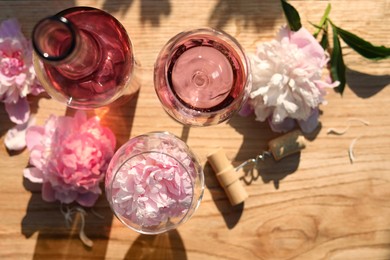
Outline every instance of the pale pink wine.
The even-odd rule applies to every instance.
[[[211,108],[221,103],[229,94],[233,85],[233,71],[228,59],[218,50],[208,46],[199,46],[187,50],[177,59],[173,67],[171,77],[173,90],[183,102],[194,108],[203,109]]]
[[[36,39],[40,45],[45,47],[50,57],[59,57],[58,60],[43,63],[43,68],[52,88],[65,98],[66,96],[68,105],[83,108],[97,107],[110,101],[117,97],[124,88],[128,82],[134,63],[131,44],[126,32],[122,25],[113,17],[105,12],[94,8],[76,7],[64,11],[56,15],[56,17],[64,17],[71,24],[68,31],[62,24],[63,28],[58,28],[58,32],[54,32],[48,35],[48,39],[44,39],[45,35],[42,35],[43,39]],[[53,22],[47,25],[48,29],[61,26]]]
[[[248,71],[248,65],[245,54],[231,37],[211,29],[199,29],[194,31],[185,32],[174,37],[161,51],[155,66],[155,89],[165,110],[176,120],[184,124],[203,126],[219,123],[230,118],[234,112],[238,110],[247,97],[250,78]]]
[[[243,65],[236,52],[228,46],[222,45],[209,36],[204,35],[202,38],[197,38],[197,41],[190,40],[177,47],[177,51],[172,58],[168,67],[168,80],[171,84],[172,90],[182,103],[195,110],[208,111],[218,110],[228,106],[238,94],[242,92],[245,87]]]

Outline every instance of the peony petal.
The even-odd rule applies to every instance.
[[[281,27],[277,35],[276,39],[280,41],[284,38],[289,38],[291,33],[291,30],[286,26],[288,25],[285,25]]]
[[[324,50],[318,42],[308,30],[303,27],[301,27],[301,29],[296,32],[291,32],[290,38],[290,42],[297,45],[299,47],[298,48],[302,49],[307,52],[308,56],[313,57],[318,57],[323,58],[324,56]]]
[[[43,183],[42,188],[42,199],[45,201],[50,202],[54,202],[56,200],[55,197],[55,192],[50,183],[46,182],[47,183]]]
[[[5,20],[1,23],[0,28],[0,38],[4,38],[8,37],[13,38],[17,38],[21,39],[25,37],[23,35],[21,32],[21,28],[19,22],[14,18],[10,18],[12,19]]]
[[[112,129],[110,129],[106,127],[102,127],[102,134],[100,135],[105,136],[109,139],[111,146],[112,150],[111,152],[113,155],[114,150],[116,146],[116,138],[114,134],[111,130]],[[107,152],[109,152],[108,150]],[[112,155],[111,156],[112,158]]]
[[[30,115],[30,110],[28,102],[26,98],[19,98],[17,102],[15,103],[5,103],[5,107],[11,121],[17,124],[21,124],[26,123]]]
[[[256,120],[259,121],[263,122],[264,121],[268,118],[268,116],[272,114],[273,110],[273,108],[267,106],[261,102],[252,102],[256,105],[251,105],[254,107],[254,111],[256,116]],[[255,100],[257,101],[260,99],[258,98]]]
[[[293,114],[300,108],[294,103],[295,102],[290,101],[287,98],[283,100],[280,105],[284,107],[283,108],[288,112],[286,113]]]
[[[280,123],[274,123],[272,119],[268,117],[268,121],[271,128],[273,132],[279,132],[283,133],[287,132],[291,130],[295,127],[296,124],[294,119],[290,118],[286,118]]]
[[[334,88],[340,85],[340,82],[338,81],[336,81],[332,83],[331,81],[329,82],[327,81],[317,80],[313,82],[318,86],[316,87],[323,88]]]
[[[79,194],[76,200],[80,205],[87,207],[92,207],[96,202],[99,196],[100,195],[95,193],[89,192],[85,193]]]
[[[302,132],[307,134],[311,133],[318,127],[319,123],[318,119],[319,117],[319,110],[317,109],[313,109],[312,113],[307,120],[298,120],[298,123],[302,131]]]
[[[71,190],[66,191],[62,191],[61,188],[53,187],[54,193],[54,199],[56,199],[60,201],[62,203],[68,204],[73,202],[77,197],[78,196],[77,191]]]
[[[44,132],[44,128],[39,126],[32,126],[28,128],[26,132],[26,140],[27,146],[30,151],[36,146],[41,144],[43,138]]]
[[[15,76],[15,83],[18,85],[23,85],[23,84],[26,79],[27,75],[24,73],[20,73],[19,75]],[[24,97],[28,94],[28,88],[24,88],[22,92],[21,91],[21,96]]]
[[[76,125],[80,126],[87,121],[87,116],[85,112],[81,110],[77,110],[74,116],[74,120],[76,124]]]
[[[252,114],[253,114],[254,110],[253,109],[249,103],[250,102],[246,102],[239,111],[240,112],[238,112],[240,116],[246,117]]]
[[[31,86],[30,93],[35,96],[39,95],[41,93],[45,92],[45,89],[37,82],[33,82],[35,83]]]
[[[30,120],[24,124],[18,125],[7,131],[7,133],[4,140],[5,146],[10,150],[20,150],[26,147],[26,133],[28,128],[35,123],[35,119],[34,118],[30,118]]]
[[[41,170],[44,170],[43,166],[45,165],[42,163],[46,163],[43,159],[44,147],[39,147],[39,149],[34,148],[30,153],[29,163],[34,166]]]
[[[72,170],[76,170],[77,166],[77,158],[75,154],[64,154],[66,155],[62,155],[62,161],[65,167],[70,168]]]
[[[30,167],[32,168],[27,168],[23,170],[23,174],[25,178],[29,179],[31,182],[38,183],[43,183],[43,176],[42,172],[38,169],[34,167]]]

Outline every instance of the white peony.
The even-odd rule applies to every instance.
[[[326,88],[332,88],[338,86],[339,82],[327,82],[323,80],[323,71],[329,59],[328,55],[319,44],[316,40],[306,29],[302,28],[296,32],[290,31],[288,27],[282,27],[276,39],[258,46],[256,54],[251,56],[253,84],[250,95],[249,104],[255,112],[256,120],[262,121],[269,120],[272,128],[277,131],[288,131],[296,124],[286,123],[286,121],[297,120],[301,124],[306,122],[311,126],[307,127],[300,127],[307,131],[313,130],[317,126],[318,114],[318,106],[325,102],[324,97],[326,94]],[[313,122],[307,122],[309,119]]]

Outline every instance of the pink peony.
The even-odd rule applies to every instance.
[[[111,130],[101,126],[97,117],[87,119],[85,112],[78,111],[74,118],[65,116],[60,117],[52,116],[47,120],[44,126],[33,126],[28,128],[26,137],[27,141],[27,146],[30,151],[30,162],[34,167],[24,169],[24,176],[33,182],[39,183],[43,183],[42,190],[42,196],[44,200],[50,202],[58,200],[64,203],[78,202],[81,206],[93,206],[101,192],[99,184],[102,181],[109,162],[113,155],[115,147],[115,137]]]
[[[37,95],[44,90],[39,84],[34,71],[32,59],[32,49],[31,42],[24,37],[21,31],[19,23],[16,19],[10,19],[2,22],[0,26],[0,101],[4,102],[6,110],[12,122],[19,124],[23,124],[28,121],[30,113],[29,105],[26,98],[28,94]]]
[[[318,123],[318,106],[325,102],[326,88],[332,88],[338,86],[339,82],[332,82],[323,80],[322,73],[327,64],[329,59],[328,55],[312,35],[303,27],[297,32],[290,31],[289,27],[282,27],[276,39],[258,46],[256,55],[252,55],[252,68],[253,86],[250,95],[249,104],[253,109],[257,120],[262,121],[268,119],[272,129],[276,131],[284,132],[290,130],[298,122],[301,128],[305,132],[310,132],[314,130]]]

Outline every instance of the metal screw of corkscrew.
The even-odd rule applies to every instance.
[[[254,158],[249,159],[245,161],[236,167],[235,168],[236,171],[238,171],[243,168],[249,165],[253,164],[253,168],[257,168],[259,161],[263,161],[267,158],[265,157],[272,157],[272,153],[268,151],[264,151],[263,153],[258,155]]]

